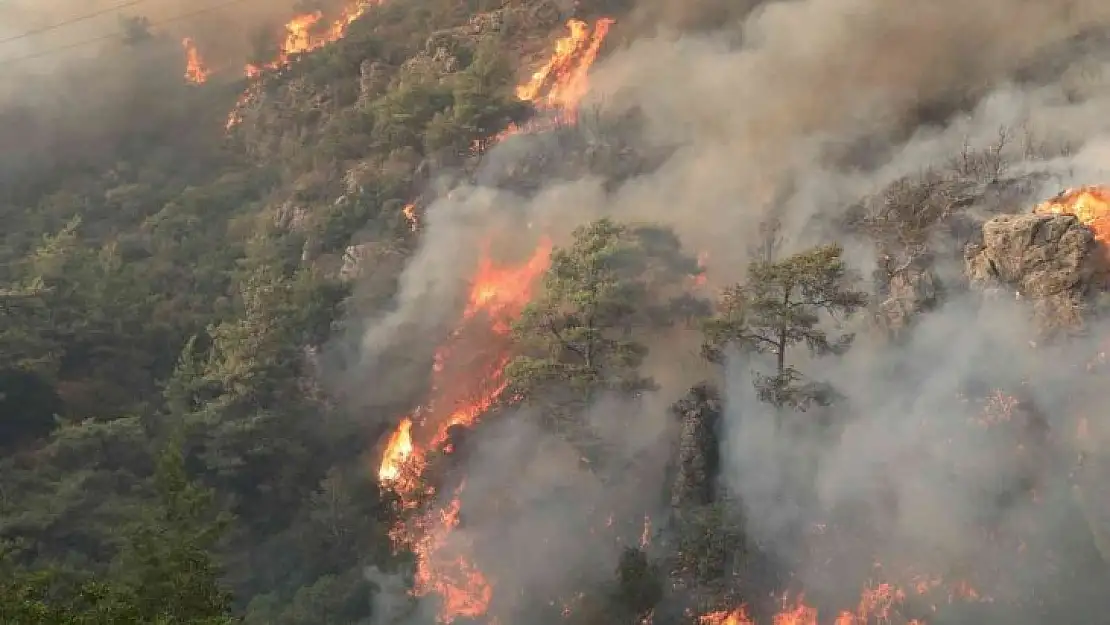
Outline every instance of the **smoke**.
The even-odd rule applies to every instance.
[[[117,150],[128,145],[157,143],[189,163],[200,142],[210,145],[220,139],[221,122],[212,116],[212,101],[220,101],[222,118],[235,95],[191,88],[182,80],[186,62],[180,39],[188,35],[196,41],[207,66],[234,81],[242,75],[242,67],[254,48],[255,34],[262,28],[269,34],[268,41],[278,41],[282,24],[294,14],[294,2],[195,3],[182,0],[32,2],[19,0],[0,3],[0,56],[4,78],[0,83],[0,177],[5,195],[20,201],[18,187],[34,188],[42,179],[53,179],[60,170],[123,158]],[[126,21],[145,17],[152,39],[142,40]],[[190,171],[196,166],[182,163],[180,171]]]
[[[206,59],[213,64],[241,67],[250,51],[251,37],[261,28],[281,32],[281,26],[306,3],[293,0],[270,2],[245,1],[235,2],[212,0],[201,3],[184,0],[104,0],[82,1],[68,0],[46,3],[29,0],[14,0],[0,5],[0,57],[13,62],[5,64],[5,72],[17,74],[50,73],[74,60],[97,55],[108,41],[97,44],[95,40],[124,34],[123,20],[137,18],[147,19],[153,32],[168,34],[178,39],[188,36],[197,40]],[[313,3],[325,9],[333,9],[341,4],[341,0]]]
[[[882,0],[800,0],[744,6],[722,18],[713,8],[665,18],[667,3],[643,6],[637,16],[669,24],[612,52],[591,74],[592,92],[605,117],[635,115],[642,123],[641,146],[666,146],[669,156],[654,168],[609,186],[592,177],[547,184],[529,197],[467,188],[428,207],[423,247],[404,273],[396,310],[370,323],[362,341],[362,370],[387,368],[388,354],[441,330],[458,306],[458,290],[473,266],[474,243],[503,232],[506,212],[565,243],[572,226],[600,215],[673,225],[691,249],[709,252],[711,279],[723,284],[741,278],[762,218],[781,218],[786,252],[840,237],[866,272],[870,245],[834,226],[848,206],[906,176],[948,166],[965,148],[988,149],[1005,129],[1007,176],[1048,175],[1042,194],[1056,184],[1098,182],[1105,174],[1107,145],[1107,47],[1092,44],[1085,34],[1110,28],[1110,4],[1096,0],[1059,3],[1006,0],[893,3]],[[1016,598],[1054,578],[1053,570],[1021,555],[1021,546],[989,542],[979,529],[988,518],[1009,541],[1028,523],[1053,528],[1039,553],[1057,553],[1062,569],[1084,570],[1090,563],[1069,551],[1062,537],[1078,535],[1067,483],[1042,484],[1042,504],[998,503],[1009,486],[1030,471],[1013,449],[974,429],[987,388],[1022,388],[1059,433],[1071,417],[1054,412],[1076,388],[1070,365],[1086,357],[1080,345],[1051,355],[1030,348],[1031,328],[1021,304],[956,296],[922,322],[903,343],[862,340],[843,361],[798,361],[803,371],[831,381],[846,397],[846,430],[832,441],[807,426],[776,431],[770,409],[755,399],[749,376],[759,363],[734,362],[727,371],[728,430],[723,481],[744,503],[750,531],[819,595],[858,596],[860,582],[876,577],[873,557],[887,558],[883,571],[997,580],[1004,598]],[[480,432],[457,472],[469,479],[462,536],[475,543],[492,578],[517,588],[560,588],[571,579],[604,579],[616,556],[587,536],[597,507],[615,501],[622,484],[601,483],[578,466],[565,444],[531,426],[528,415],[500,415]],[[663,408],[680,394],[688,372],[657,350],[691,350],[693,340],[657,344],[651,365],[680,382],[665,387],[645,412],[657,435],[637,439],[617,426],[601,428],[616,448],[662,461],[654,446],[670,434]],[[665,474],[637,467],[642,485],[619,509],[658,511],[654,493],[664,486]],[[860,523],[850,531],[835,522],[836,539],[800,544],[792,540],[829,517]],[[520,144],[493,150],[488,161],[501,168],[516,158]],[[603,404],[597,415],[634,413],[641,406]],[[831,542],[844,569],[828,570],[823,545]],[[705,30],[704,15],[718,15],[717,30],[692,34],[677,27]],[[959,276],[959,258],[942,259],[942,275]],[[512,502],[512,514],[495,513],[501,500]],[[525,459],[504,450],[530,449]]]

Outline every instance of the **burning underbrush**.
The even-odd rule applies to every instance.
[[[811,434],[787,442],[742,424],[733,436],[748,436],[747,442],[720,441],[741,464],[704,479],[726,482],[748,537],[744,547],[727,556],[733,569],[719,575],[739,587],[759,573],[744,569],[745,550],[761,553],[776,566],[774,593],[721,602],[735,593],[715,587],[715,606],[678,587],[656,589],[658,604],[636,615],[638,623],[722,625],[936,625],[959,622],[953,615],[1002,606],[1035,613],[1038,599],[1024,596],[1034,582],[1012,580],[1014,569],[1038,569],[1027,576],[1039,583],[1071,556],[1060,557],[1053,541],[1036,542],[1042,527],[1061,528],[1048,507],[1061,486],[1051,481],[1068,449],[1046,440],[1044,415],[1000,390],[967,393],[949,380],[942,390],[902,386],[922,364],[904,361],[888,370],[867,370],[878,378],[896,370],[894,407],[877,400],[871,386],[848,393],[865,416],[854,423],[845,415],[836,436],[822,431],[819,450]],[[679,511],[648,503],[651,485],[622,482],[635,504],[624,505],[613,484],[600,484],[569,445],[551,445],[560,462],[548,466],[523,452],[503,458],[467,435],[492,432],[487,420],[513,404],[504,370],[515,355],[511,329],[541,285],[554,246],[550,236],[527,234],[536,241],[527,255],[507,261],[495,257],[496,239],[488,238],[474,268],[456,268],[468,278],[467,295],[447,336],[433,354],[426,397],[383,440],[372,461],[380,484],[396,493],[406,513],[390,534],[397,549],[415,554],[413,595],[435,605],[437,622],[514,623],[530,614],[520,597],[551,597],[541,611],[572,623],[600,623],[576,599],[584,586],[605,584],[622,549],[637,549],[664,571],[671,562]],[[580,122],[579,104],[588,91],[587,76],[614,22],[606,17],[593,23],[571,19],[549,58],[515,91],[518,99],[531,103],[537,114],[526,124],[510,127],[489,140],[491,146],[513,135],[536,134]],[[359,1],[329,26],[317,12],[292,19],[278,58],[244,71],[251,80],[285,66],[296,56],[342,37],[350,23],[375,3]],[[1036,208],[1035,214],[1074,214],[1101,245],[1110,240],[1110,193],[1099,186],[1068,191]],[[545,485],[575,494],[527,499],[516,491],[520,481],[550,479],[549,473],[565,475],[569,484]],[[542,575],[539,555],[561,563],[591,561],[576,587],[558,574]],[[210,75],[195,47],[186,40],[187,80],[200,84]],[[402,210],[409,228],[417,234],[432,226],[414,201]],[[929,345],[914,348],[931,354],[933,368],[967,367]],[[757,419],[760,411],[731,396],[734,421]],[[690,289],[704,289],[707,279],[702,275],[690,278]],[[812,453],[806,458],[780,448],[786,443]],[[553,505],[548,516],[522,510],[543,505]],[[253,81],[239,103],[248,104],[258,83]],[[770,475],[775,484],[752,484],[753,477]],[[913,402],[923,394],[934,404],[923,408]],[[934,343],[952,341],[934,327]],[[521,448],[535,450],[546,444],[532,439]],[[699,266],[712,264],[709,252],[701,252]],[[967,397],[988,397],[981,410]],[[527,540],[544,543],[530,551],[521,547]],[[1072,534],[1091,534],[1083,525],[1072,526]],[[238,107],[229,118],[229,127],[239,120]],[[584,538],[571,543],[571,528]],[[715,540],[714,527],[701,532]]]

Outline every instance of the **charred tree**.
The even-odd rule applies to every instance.
[[[675,511],[695,506],[708,505],[715,500],[715,483],[720,463],[719,444],[719,428],[722,412],[722,404],[717,390],[705,383],[692,388],[685,397],[678,401],[672,408],[680,423],[680,428],[674,480],[672,484],[670,504]]]

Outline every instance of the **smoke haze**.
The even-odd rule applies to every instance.
[[[838,238],[866,276],[875,252],[833,225],[848,207],[902,177],[949,164],[966,146],[986,150],[1008,131],[1007,176],[1043,175],[1027,205],[1066,184],[1102,182],[1109,161],[1106,73],[1110,47],[1093,45],[1086,34],[1110,28],[1110,4],[1096,0],[1059,3],[1007,0],[894,3],[881,0],[803,0],[724,10],[720,3],[643,3],[635,27],[648,33],[611,52],[591,73],[591,93],[605,115],[639,114],[643,122],[642,146],[666,146],[671,155],[657,168],[611,189],[592,178],[554,184],[529,197],[484,191],[438,201],[429,207],[425,244],[406,271],[396,311],[370,326],[363,341],[364,367],[384,362],[385,342],[403,343],[444,325],[457,294],[447,285],[465,280],[475,258],[465,243],[500,230],[482,216],[513,212],[564,244],[571,225],[602,216],[661,222],[674,227],[691,249],[709,253],[709,278],[719,286],[741,278],[761,220],[774,214],[784,222],[785,252]],[[1057,529],[1043,549],[1065,559],[1057,566],[1083,572],[1088,563],[1067,551],[1069,486],[1044,483],[1041,505],[998,505],[1000,486],[1022,478],[1024,467],[1011,448],[966,435],[983,408],[967,399],[973,387],[1024,388],[1037,407],[1075,406],[1062,398],[1082,391],[1071,377],[1102,333],[1047,357],[1028,345],[1034,333],[1022,304],[1004,300],[982,305],[976,296],[956,294],[900,344],[865,339],[836,365],[797,357],[801,370],[831,381],[847,396],[851,422],[838,440],[818,440],[808,427],[775,432],[768,407],[755,400],[749,373],[759,364],[734,360],[726,374],[727,414],[724,482],[744,503],[751,531],[817,595],[857,597],[860,582],[875,577],[874,557],[890,572],[981,579],[1011,600],[1026,596],[1049,575],[1015,545],[987,547],[975,527],[986,517],[999,517],[1004,532],[1034,521]],[[504,448],[562,447],[529,424],[529,415],[497,415],[458,470],[474,488],[520,503],[512,516],[472,511],[464,534],[478,544],[498,543],[478,556],[494,580],[512,577],[524,587],[557,588],[586,569],[609,575],[617,553],[589,537],[588,520],[626,491],[575,468],[575,461],[535,457],[525,469],[504,455]],[[691,382],[665,357],[657,358],[661,379],[674,372],[649,409],[608,402],[597,413],[629,415],[652,433],[628,448],[631,457],[644,452],[651,461],[635,466],[642,485],[619,506],[664,515],[656,493],[665,487],[664,474],[643,468],[665,461],[654,445],[672,435],[665,408]],[[780,542],[784,529],[829,518],[854,519],[851,531],[839,526],[837,563],[860,574],[826,569],[820,548]],[[799,464],[818,468],[820,511],[787,506]],[[1049,428],[1060,438],[1074,430],[1074,415],[1048,409]],[[488,156],[489,166],[505,167],[519,148],[505,144]],[[959,281],[962,258],[940,258],[938,273]],[[1074,619],[1102,600],[1088,589],[1080,589]],[[608,442],[620,448],[630,437],[622,428],[607,428]],[[725,23],[733,25],[702,34],[680,34],[677,29]],[[975,216],[1023,207],[976,205],[966,210]],[[671,348],[691,354],[697,346],[687,338]],[[1037,623],[1036,616],[1013,614],[1014,623]],[[1053,457],[1042,461],[1061,465],[1072,459]],[[526,622],[522,605],[514,622]]]

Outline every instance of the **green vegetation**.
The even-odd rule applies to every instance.
[[[684,252],[675,233],[662,227],[620,225],[604,218],[575,230],[570,247],[555,250],[539,296],[524,311],[514,330],[523,355],[510,364],[507,373],[510,382],[509,395],[525,405],[537,406],[549,425],[583,447],[582,451],[591,462],[601,461],[602,450],[591,448],[585,424],[576,421],[586,407],[608,392],[630,396],[655,388],[655,383],[640,370],[648,351],[641,338],[700,312],[704,305],[687,294],[684,287],[699,270],[696,259]]]
[[[853,289],[853,281],[841,257],[842,249],[834,244],[798,253],[782,260],[759,260],[750,265],[746,282],[727,288],[722,297],[718,314],[706,323],[706,342],[702,350],[710,361],[722,362],[727,347],[737,347],[759,353],[769,353],[775,357],[773,375],[761,377],[757,382],[761,398],[774,405],[802,411],[814,404],[827,405],[832,397],[831,389],[822,384],[805,381],[802,375],[787,359],[789,347],[803,345],[816,355],[841,354],[851,345],[854,335],[849,333],[832,338],[822,326],[822,314],[834,320],[839,316],[850,315],[867,304],[867,293]]]
[[[252,83],[188,85],[181,78],[180,44],[141,18],[125,21],[122,35],[96,58],[75,62],[46,93],[84,105],[46,111],[17,98],[0,109],[0,134],[26,151],[0,159],[0,520],[0,625],[352,625],[435,622],[411,597],[415,555],[393,530],[430,512],[376,479],[381,439],[421,400],[402,396],[366,408],[331,386],[327,366],[342,358],[366,322],[394,311],[404,270],[423,236],[404,213],[407,204],[425,205],[444,176],[508,189],[525,196],[552,180],[589,174],[615,184],[651,170],[668,148],[635,146],[636,111],[616,120],[584,111],[578,125],[560,125],[544,137],[562,151],[554,156],[520,150],[511,166],[481,160],[501,132],[537,113],[512,88],[529,69],[519,63],[562,31],[561,2],[406,0],[385,3],[351,25],[348,36]],[[606,506],[627,492],[650,501],[638,474],[661,476],[695,494],[674,494],[653,544],[640,508],[608,523],[616,566],[578,576],[557,590],[529,587],[507,601],[535,607],[535,623],[691,625],[697,614],[750,602],[755,612],[778,591],[776,564],[747,532],[744,503],[717,483],[724,366],[733,354],[753,359],[772,372],[755,380],[759,398],[783,425],[808,409],[836,409],[837,389],[810,374],[804,356],[838,358],[854,343],[841,323],[870,303],[837,244],[822,245],[781,258],[772,228],[763,254],[712,302],[696,284],[702,268],[674,231],[664,225],[601,219],[580,225],[553,253],[536,295],[515,323],[497,410],[527,420],[587,470],[581,472]],[[901,205],[852,216],[860,229],[885,240],[926,241],[974,177],[999,178],[1000,162],[966,159],[958,176],[895,184]],[[671,407],[657,405],[654,360],[679,343],[703,370],[675,374],[683,390],[697,377],[708,379]],[[648,409],[670,415],[654,441],[615,450],[603,429],[638,430]],[[714,0],[705,15],[670,19],[695,30],[733,19],[751,4]],[[602,13],[645,19],[651,9],[611,0],[574,3],[585,18]],[[463,453],[429,451],[423,496]],[[229,133],[223,123],[244,87],[254,94]],[[507,494],[488,509],[531,506]],[[264,59],[272,40],[262,37],[255,55]],[[648,466],[666,455],[679,468]],[[490,625],[491,615],[454,621]],[[805,465],[792,479],[814,482]],[[783,530],[800,544],[800,529]]]

